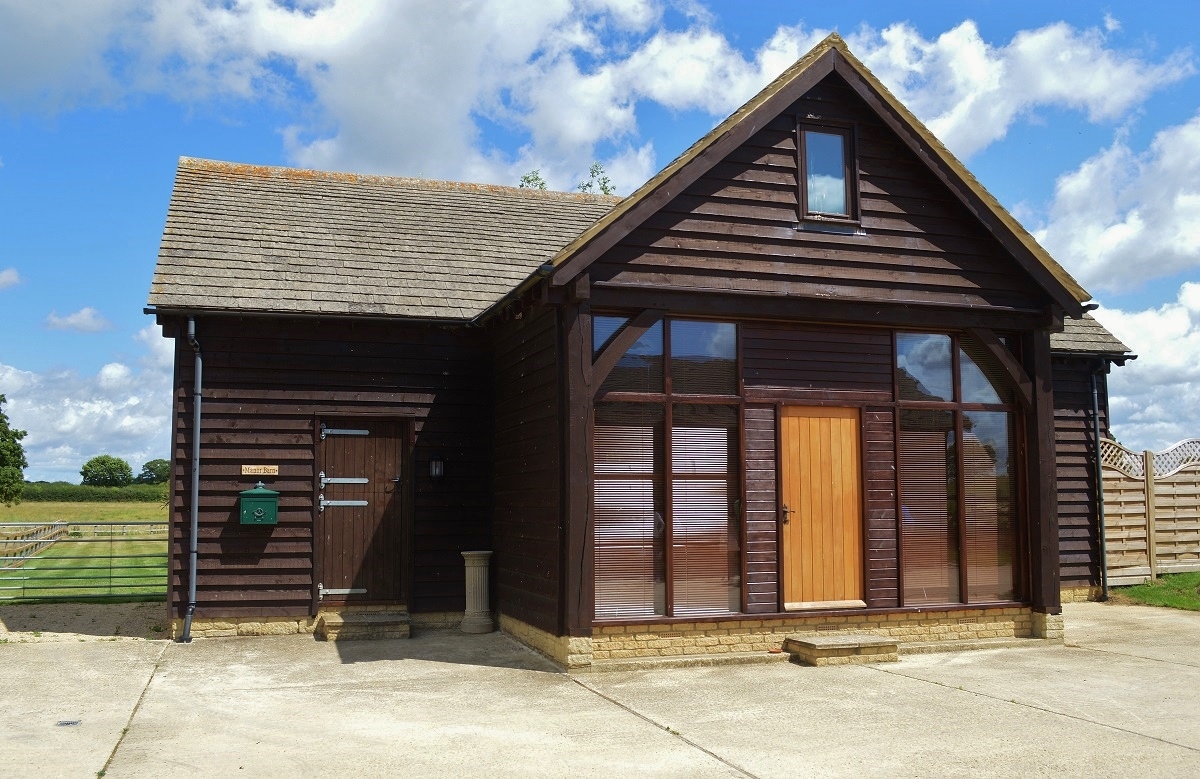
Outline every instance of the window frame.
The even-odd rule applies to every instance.
[[[798,216],[801,224],[806,222],[831,224],[858,225],[861,221],[859,202],[860,191],[857,158],[857,128],[855,124],[808,118],[797,118],[795,139],[796,155]],[[806,143],[806,135],[808,131],[841,136],[843,144],[843,175],[847,214],[842,214],[814,211],[809,208]]]
[[[893,333],[893,395],[895,404],[896,492],[897,539],[900,552],[898,567],[900,578],[898,593],[901,608],[1021,602],[1029,596],[1028,563],[1028,524],[1026,467],[1023,411],[1015,398],[997,403],[971,402],[963,398],[960,353],[966,334],[931,330],[895,329]],[[956,519],[959,600],[946,603],[907,603],[905,596],[904,528],[903,523],[904,481],[900,472],[902,412],[906,410],[944,411],[951,414],[955,453]],[[1010,446],[1012,450],[1011,466],[1014,473],[1010,498],[1015,522],[1013,544],[1013,595],[1011,601],[973,600],[969,597],[967,489],[964,456],[965,434],[963,424],[964,415],[971,412],[1003,412],[1009,415]],[[902,399],[900,392],[899,337],[906,334],[949,336],[953,400],[924,400]]]
[[[662,488],[666,590],[665,613],[660,615],[629,617],[596,614],[597,608],[593,603],[592,621],[598,624],[618,623],[623,621],[678,618],[674,594],[675,585],[673,487],[675,481],[705,480],[705,475],[676,473],[673,462],[672,442],[676,407],[690,405],[713,405],[729,407],[734,411],[737,429],[731,446],[729,467],[725,475],[731,487],[731,522],[736,522],[736,536],[738,547],[738,610],[701,616],[684,614],[696,618],[719,618],[723,616],[745,614],[746,602],[746,489],[744,468],[745,450],[745,406],[742,370],[742,326],[740,320],[721,318],[664,316],[662,320],[662,362],[663,386],[661,392],[598,391],[594,398],[590,424],[596,425],[595,407],[601,404],[614,403],[658,406],[663,412],[663,451],[655,466],[662,471],[654,475],[654,482]],[[736,381],[731,393],[700,394],[675,392],[672,379],[672,322],[689,321],[732,325],[734,329],[734,366]],[[599,311],[593,315],[626,317],[625,312]],[[593,344],[594,349],[603,348],[603,344]],[[594,493],[589,500],[594,505]]]

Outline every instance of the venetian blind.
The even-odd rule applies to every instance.
[[[597,407],[594,434],[594,457],[593,512],[595,540],[595,610],[597,618],[649,616],[665,614],[665,529],[662,515],[661,478],[657,476],[663,432],[660,407],[622,404],[602,404]]]
[[[675,615],[697,615],[739,612],[741,598],[739,529],[736,503],[738,492],[734,456],[737,438],[737,416],[735,408],[721,406],[680,405],[675,407],[671,440],[672,477],[671,484],[672,525],[672,554],[674,609]]]

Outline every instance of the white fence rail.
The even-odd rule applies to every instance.
[[[1162,452],[1136,452],[1112,441],[1102,440],[1100,448],[1103,471],[1102,487],[1105,514],[1108,579],[1112,585],[1136,584],[1164,573],[1200,570],[1200,439],[1187,439]]]

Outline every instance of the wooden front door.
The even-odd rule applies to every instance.
[[[405,571],[404,472],[402,460],[404,426],[400,422],[362,419],[326,419],[321,422],[319,445],[318,544],[319,601],[324,605],[353,602],[370,603],[405,603]]]
[[[859,409],[793,406],[781,409],[782,559],[783,597],[785,610],[864,607],[863,590],[862,501]]]

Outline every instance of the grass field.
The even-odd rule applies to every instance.
[[[71,522],[168,521],[168,508],[157,503],[138,502],[23,502],[11,507],[0,506],[0,523],[13,522],[48,522],[62,519]]]
[[[1148,605],[1161,606],[1187,610],[1200,611],[1200,571],[1186,573],[1164,574],[1156,581],[1130,587],[1115,588],[1114,592],[1125,598]]]
[[[127,503],[24,503],[11,508],[0,507],[0,522],[49,522],[64,520],[70,523],[67,535],[16,568],[0,569],[0,600],[28,598],[66,600],[92,600],[111,597],[116,600],[161,599],[165,591],[167,542],[165,525],[121,525],[132,522],[166,522],[167,509],[156,504],[131,502]]]

